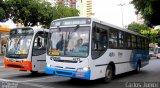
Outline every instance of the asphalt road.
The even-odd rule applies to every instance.
[[[160,88],[160,59],[152,59],[150,60],[150,64],[141,69],[141,72],[137,74],[130,72],[119,75],[118,75],[109,83],[103,83],[99,80],[90,81],[80,80],[71,80],[70,78],[47,75],[42,72],[38,74],[34,75],[33,75],[29,72],[24,72],[7,69],[3,68],[3,61],[1,56],[0,59],[0,88]]]

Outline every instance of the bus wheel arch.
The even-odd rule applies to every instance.
[[[115,64],[112,62],[110,62],[107,67],[105,73],[105,77],[103,78],[103,82],[108,83],[106,82],[110,82],[115,74]]]
[[[114,76],[116,72],[116,68],[114,62],[110,62],[109,64],[112,68],[113,72],[113,76]]]

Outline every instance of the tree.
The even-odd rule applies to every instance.
[[[53,18],[53,10],[50,8],[52,8],[50,3],[46,2],[47,1],[37,0],[25,0],[27,1],[21,0],[5,0],[5,2],[7,7],[6,11],[7,9],[9,16],[10,19],[14,19],[12,20],[16,23],[18,22],[24,24],[24,26],[34,26],[38,24],[38,23],[46,25],[49,25],[45,22],[51,22],[51,21]]]
[[[6,6],[3,0],[0,0],[0,20],[1,22],[4,21],[8,20],[8,15],[5,13],[7,13],[6,8]]]
[[[139,24],[134,22],[128,25],[128,29],[136,32],[141,33],[141,30],[148,30],[150,28],[145,24]]]
[[[54,8],[55,13],[54,14],[54,18],[56,19],[66,17],[75,16],[79,16],[79,11],[77,9],[73,8],[66,7],[65,5],[61,4],[57,4]]]
[[[159,36],[160,32],[159,30],[152,30],[145,24],[144,24],[134,23],[134,22],[128,25],[128,29],[136,32],[149,38],[149,41],[152,43],[154,43],[158,41],[158,39],[156,38],[158,34]]]
[[[63,17],[73,16],[78,15],[78,10],[70,8],[64,6],[58,5],[54,7],[50,4],[52,3],[47,2],[44,0],[24,0],[26,1],[22,0],[5,0],[5,4],[7,7],[6,11],[8,11],[9,17],[11,20],[12,18],[15,23],[17,23],[18,22],[24,24],[24,26],[34,26],[38,24],[43,25],[43,27],[49,27],[50,24],[52,20]],[[60,15],[61,14],[63,15]]]
[[[159,25],[160,23],[160,19],[159,21],[160,17],[160,9],[159,8],[160,4],[160,0],[132,0],[131,2],[135,7],[137,11],[136,10],[136,14],[139,14],[140,13],[144,19],[146,24],[151,27],[155,25]]]

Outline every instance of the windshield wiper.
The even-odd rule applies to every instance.
[[[77,25],[73,32],[76,32],[80,26],[81,25]]]
[[[78,25],[77,25],[73,32],[69,32],[67,38],[67,39],[64,44],[65,47],[64,48],[64,55],[66,50],[67,45],[65,45],[67,43],[68,44],[70,40],[70,38],[69,38],[73,33],[77,31],[80,26]]]
[[[58,26],[57,25],[57,29],[61,32],[61,28]]]
[[[77,31],[77,30],[80,26],[81,25],[76,25],[76,27],[73,32]],[[60,27],[58,25],[57,28],[59,31],[62,31]]]
[[[21,39],[25,38],[27,36],[23,36],[21,37],[20,37],[17,44],[19,44]]]

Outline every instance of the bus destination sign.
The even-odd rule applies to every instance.
[[[54,21],[51,23],[51,27],[63,26],[74,25],[81,25],[90,24],[91,23],[91,19],[89,18],[72,18],[70,19],[66,19],[62,20]]]

